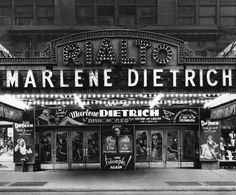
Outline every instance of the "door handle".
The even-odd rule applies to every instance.
[[[83,150],[84,156],[88,156],[88,148],[84,147]]]

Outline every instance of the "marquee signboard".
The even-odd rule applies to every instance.
[[[163,124],[172,124],[174,123],[195,124],[198,122],[199,112],[197,108],[189,108],[185,109],[177,108],[170,108],[148,109],[140,109],[110,109],[88,110],[82,110],[60,109],[49,109],[37,110],[35,111],[36,117],[35,125],[40,126],[55,126],[59,125],[61,126],[74,125],[101,124]]]
[[[224,66],[224,60],[218,58],[204,66],[198,60],[194,61],[193,53],[182,40],[166,36],[160,34],[128,30],[107,30],[105,31],[100,31],[77,34],[52,41],[48,49],[44,53],[46,57],[38,59],[9,59],[7,68],[0,72],[0,84],[1,90],[31,90],[58,91],[67,89],[73,91],[94,91],[102,89],[112,90],[125,89],[129,90],[136,89],[150,90],[186,89],[218,90],[219,88],[227,90],[235,88],[235,83],[236,73],[235,66]],[[222,64],[215,66],[214,63],[222,60]],[[188,64],[186,59],[192,62]],[[192,66],[196,64],[199,66]]]

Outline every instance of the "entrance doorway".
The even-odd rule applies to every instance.
[[[100,169],[100,131],[98,127],[96,128],[90,127],[90,128],[63,130],[57,130],[45,131],[39,134],[39,149],[40,147],[39,153],[41,165],[41,169],[85,169],[89,168]]]
[[[151,168],[156,167],[166,168],[175,167],[193,167],[195,158],[195,132],[197,131],[184,129],[185,130],[171,130],[167,129],[163,130],[153,130],[155,129],[141,130],[141,129],[136,131],[136,168],[147,167],[147,166]]]

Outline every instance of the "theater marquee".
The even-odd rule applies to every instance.
[[[101,89],[106,90],[141,90],[147,91],[164,90],[180,90],[199,89],[207,91],[217,91],[220,89],[226,91],[231,91],[235,89],[236,81],[236,72],[233,59],[205,58],[194,58],[194,52],[187,47],[185,43],[181,40],[159,34],[129,30],[108,30],[104,31],[100,31],[77,34],[62,38],[51,42],[47,50],[45,50],[43,58],[33,59],[10,59],[6,61],[7,65],[0,73],[0,86],[1,90],[11,90],[20,91],[21,89],[38,91],[39,90],[47,92],[48,90],[58,92],[67,89],[73,92],[97,91]]]

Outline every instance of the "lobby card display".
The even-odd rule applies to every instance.
[[[134,168],[134,162],[133,141],[133,128],[132,126],[128,126],[114,125],[115,126],[104,127],[104,128],[102,132],[102,165],[101,165],[103,170],[133,170]]]
[[[220,159],[220,123],[219,121],[201,120],[200,142],[200,161],[207,161],[216,160]]]

